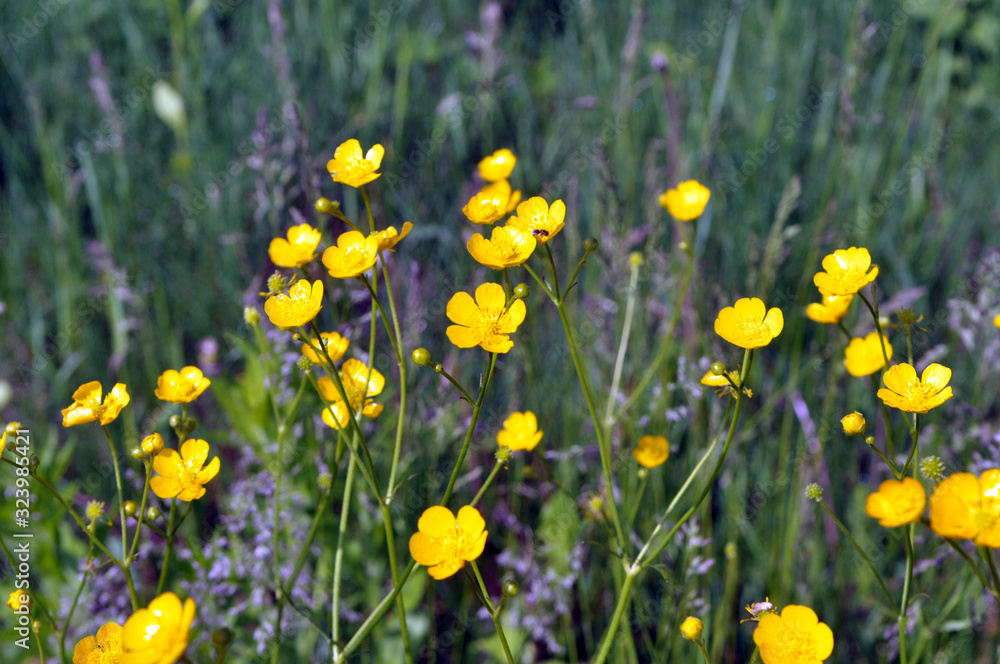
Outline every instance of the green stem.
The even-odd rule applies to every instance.
[[[627,541],[624,535],[614,495],[614,481],[611,460],[611,451],[604,434],[604,428],[597,413],[586,372],[578,352],[572,328],[562,301],[557,301],[556,306],[565,332],[571,355],[593,424],[601,458],[603,473],[609,496],[610,515],[615,531],[619,555],[624,555]]]
[[[61,629],[59,631],[59,646],[60,658],[62,662],[67,662],[67,657],[65,647],[65,641],[69,624],[77,606],[83,590],[86,584],[89,573],[87,569],[93,563],[94,551],[94,547],[91,543],[88,554],[87,565],[85,568],[79,585],[70,608],[67,613]]]
[[[615,400],[618,393],[632,324],[637,296],[637,288],[639,272],[639,265],[631,264],[630,269],[630,278],[627,293],[626,308],[622,333],[617,353],[611,386],[605,408],[604,422],[607,428],[606,435],[610,436],[610,428],[613,424],[613,420]]]
[[[390,513],[388,504],[383,500],[381,506],[383,517],[389,557],[389,561],[393,583],[396,588],[402,588],[398,567],[395,542]],[[399,619],[405,661],[409,664],[413,662],[404,602],[402,595],[397,595],[395,602]]]
[[[332,605],[332,651],[333,659],[337,660],[340,640],[340,630],[339,621],[341,576],[344,544],[355,468],[357,460],[353,455],[351,460],[348,464],[348,468],[341,506],[337,545],[334,561],[333,584],[332,592],[333,596]]]
[[[669,327],[661,337],[660,343],[656,354],[630,396],[629,395],[615,414],[614,421],[618,420],[634,405],[657,374],[668,353],[677,326],[681,315],[682,307],[688,291],[694,266],[693,249],[693,243],[689,242],[686,252],[688,261],[682,283],[680,295],[675,304]]]
[[[553,290],[559,302],[562,302],[565,294],[561,292],[557,270],[551,248],[547,243],[543,243],[546,251],[546,256],[552,272],[553,278]]]
[[[495,464],[493,469],[480,489],[471,502],[470,506],[474,507],[478,502],[492,482],[504,462],[498,459]]]
[[[895,447],[890,420],[890,416],[888,408],[884,401],[878,399],[877,394],[879,389],[878,384],[878,380],[875,376],[875,374],[871,374],[869,377],[872,388],[877,400],[880,401],[881,408],[885,429],[887,455],[891,460],[895,454]],[[897,472],[894,467],[893,472]]]
[[[501,642],[508,664],[514,664],[514,659],[512,655],[502,626],[499,617],[499,612],[493,606],[489,598],[489,594],[487,590],[477,565],[473,559],[470,563],[479,586],[484,604],[488,611],[494,624],[497,634]]]
[[[636,563],[626,569],[626,576],[620,592],[616,608],[606,632],[599,651],[590,664],[603,664],[609,653],[616,637],[621,620],[628,604],[630,591],[637,575],[641,569]]]
[[[152,459],[145,464],[146,475],[142,498],[137,517],[137,524],[132,543],[128,555],[123,563],[129,565],[134,558],[144,521],[143,517],[146,509],[152,473]]]
[[[638,513],[638,512],[648,481],[650,469],[646,469],[646,474],[641,480],[639,488],[632,508],[627,519],[626,525],[630,530]]]
[[[886,351],[885,342],[885,336],[882,329],[877,307],[877,291],[874,283],[872,283],[872,289],[874,305],[866,298],[863,292],[859,290],[857,294],[865,304],[872,316],[878,333],[884,361],[884,366],[883,373],[889,369],[889,359]]]
[[[161,595],[164,591],[173,549],[175,533],[174,524],[176,513],[177,497],[171,499],[171,507],[168,520],[168,524],[166,532],[167,536],[167,541],[163,564],[157,587],[157,596]]]
[[[379,622],[399,595],[403,587],[417,564],[412,559],[400,576],[400,581],[387,596],[382,599],[369,616],[362,624],[354,635],[343,648],[338,657],[334,659],[333,664],[343,664],[350,655],[360,647],[364,640]]]
[[[1000,597],[1000,575],[998,572],[997,567],[993,558],[991,550],[986,547],[979,547],[979,551],[985,560],[991,573],[993,584],[992,590],[994,595]]]
[[[699,640],[697,643],[703,655],[704,661],[705,659],[706,664],[711,664],[707,650],[705,645],[704,640]]]
[[[884,593],[890,604],[894,604],[894,600],[891,594],[877,570],[868,556],[846,527],[824,501],[820,499],[819,503],[838,528],[851,543],[854,547],[874,576],[883,593]]]
[[[480,390],[478,398],[473,404],[472,416],[462,446],[459,457],[448,483],[444,496],[440,504],[446,507],[451,496],[470,446],[472,437],[480,414],[486,390],[490,382],[497,357],[497,353],[490,353],[486,375],[480,382]]]
[[[137,611],[139,607],[128,561],[128,543],[124,502],[124,492],[122,486],[119,461],[113,440],[107,426],[102,424],[101,426],[106,435],[112,455],[119,501],[119,513],[121,524],[122,550],[123,558],[122,570],[125,576],[130,592],[130,596],[133,606],[133,611]]]
[[[910,524],[906,529],[905,535],[906,553],[905,575],[900,606],[900,612],[898,617],[900,660],[901,664],[908,664],[907,651],[906,630],[908,618],[907,613],[913,574],[914,555],[913,546],[913,536],[915,524]]]

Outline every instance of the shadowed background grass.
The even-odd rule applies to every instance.
[[[93,432],[59,428],[58,411],[83,381],[127,382],[134,403],[121,417],[125,446],[165,419],[151,393],[162,370],[215,361],[230,380],[244,368],[242,313],[272,271],[266,244],[293,223],[320,223],[335,237],[341,225],[312,211],[317,196],[339,200],[353,219],[364,215],[357,194],[331,182],[324,164],[348,137],[386,146],[381,179],[371,188],[377,216],[417,225],[393,259],[408,351],[421,344],[471,382],[480,368],[478,354],[458,354],[444,338],[446,298],[493,276],[474,265],[463,246],[470,230],[459,209],[475,191],[475,162],[501,146],[517,153],[514,187],[565,201],[569,211],[557,257],[564,269],[575,264],[585,236],[600,238],[603,248],[583,271],[574,308],[596,387],[607,392],[621,328],[631,250],[644,253],[637,318],[622,389],[629,395],[669,317],[684,265],[675,228],[655,198],[678,181],[695,177],[713,189],[711,204],[697,227],[695,277],[660,384],[618,428],[615,439],[627,453],[637,436],[654,429],[669,435],[677,468],[689,469],[720,415],[690,392],[702,357],[739,361],[710,331],[717,310],[741,296],[757,296],[785,311],[786,329],[756,362],[755,396],[722,482],[702,514],[702,534],[714,538],[701,554],[718,562],[694,587],[716,613],[707,633],[723,661],[745,661],[751,630],[736,624],[741,605],[763,598],[812,606],[837,634],[834,662],[883,661],[873,650],[895,618],[872,610],[873,581],[834,530],[799,499],[806,482],[819,481],[842,518],[876,543],[883,534],[862,512],[863,498],[875,483],[868,452],[839,434],[837,419],[851,409],[876,414],[867,383],[849,382],[840,365],[843,339],[800,315],[818,296],[810,280],[824,254],[851,245],[868,247],[880,267],[879,294],[898,295],[927,319],[914,351],[954,368],[955,404],[936,418],[924,444],[958,470],[974,450],[954,433],[998,418],[996,368],[961,346],[948,317],[948,299],[973,300],[998,280],[980,267],[999,243],[1000,25],[998,2],[804,3],[789,0],[691,3],[513,2],[482,6],[461,2],[112,2],[6,2],[2,10],[0,272],[3,378],[15,393],[0,415],[30,424],[43,463],[84,475],[64,450],[94,443]],[[592,432],[553,312],[536,290],[514,352],[504,359],[492,403],[497,415],[529,407],[540,415],[548,449],[590,444]],[[919,657],[947,651],[950,661],[995,661],[996,615],[969,633],[971,590],[944,608],[944,576],[931,569],[920,579]],[[585,571],[572,612],[582,656],[600,634],[611,599]],[[638,649],[694,657],[690,645],[641,638],[674,627],[658,616],[632,620]],[[250,406],[222,376],[213,432],[247,419]],[[447,404],[435,376],[413,370],[418,415]],[[156,82],[168,83],[184,104],[170,124],[153,109]],[[554,471],[575,494],[598,489],[598,471],[582,475],[569,463]],[[685,583],[647,577],[639,597],[662,604]],[[452,453],[436,442],[432,460],[409,460],[407,473],[450,467]],[[684,474],[670,469],[645,518],[653,518]],[[493,429],[483,433],[471,467],[489,467]],[[892,544],[879,563],[890,574],[902,553]],[[609,565],[606,550],[590,547],[586,564]],[[328,324],[368,311],[345,303]],[[414,424],[414,440],[433,441],[433,429]],[[634,471],[625,470],[622,491],[635,495]],[[449,656],[473,662],[472,642]],[[538,508],[521,501],[525,522],[538,518]],[[395,370],[385,352],[381,366],[392,384]],[[45,566],[75,565],[46,552]],[[736,559],[726,562],[722,546],[736,542]],[[398,533],[416,523],[399,517]],[[630,662],[636,645],[618,654]]]

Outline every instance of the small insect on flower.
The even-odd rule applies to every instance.
[[[751,615],[751,617],[746,619],[741,620],[741,624],[750,621],[758,621],[760,616],[766,613],[775,612],[774,605],[769,602],[769,597],[765,597],[765,601],[750,603],[745,608]]]
[[[817,664],[829,658],[833,651],[834,641],[832,630],[825,624],[821,623],[813,610],[804,606],[788,605],[779,614],[772,612],[763,613],[758,619],[758,625],[753,634],[754,643],[758,646],[761,659],[765,664]]]
[[[104,624],[97,632],[96,636],[88,636],[80,640],[75,647],[73,655],[73,664],[119,664],[122,660],[123,653],[122,644],[122,626],[112,622]]]

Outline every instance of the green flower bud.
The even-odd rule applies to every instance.
[[[822,500],[823,490],[821,486],[815,483],[811,483],[806,487],[805,494],[808,499],[818,502]]]
[[[943,478],[946,467],[942,460],[938,456],[930,455],[921,460],[919,468],[922,475],[926,478],[932,481],[937,482]]]
[[[169,419],[169,424],[173,429],[177,429],[182,424],[182,419],[180,415],[174,413]]]
[[[716,361],[711,364],[710,369],[711,373],[716,376],[721,376],[726,373],[726,368],[724,364],[720,361]]]
[[[412,361],[419,366],[428,366],[431,362],[431,353],[425,348],[421,347],[416,349],[412,352]]]
[[[637,476],[640,480],[648,478],[648,468],[644,467],[645,466],[640,466],[637,471]]]
[[[129,500],[124,502],[124,511],[127,517],[134,518],[138,512],[138,508],[137,504],[133,501]]]
[[[286,287],[287,283],[284,276],[278,272],[275,272],[268,278],[267,283],[268,289],[271,294],[278,294],[283,293]]]
[[[129,450],[130,456],[137,460],[142,460],[145,455],[141,446],[135,446]]]
[[[36,471],[40,464],[40,458],[36,454],[32,454],[29,460],[29,470],[32,474]]]
[[[320,197],[315,203],[315,208],[317,212],[329,214],[339,206],[325,197]]]
[[[296,364],[299,370],[305,373],[311,372],[312,362],[307,356],[301,356],[297,359]]]
[[[875,439],[873,435],[869,435],[864,438],[864,442],[869,446],[874,446],[875,444]]]
[[[443,366],[441,363],[436,363],[433,368],[436,372],[440,374],[444,372]]]
[[[156,507],[148,507],[146,514],[146,519],[150,521],[155,521],[160,519],[162,515],[160,510]]]
[[[584,240],[583,245],[586,252],[591,253],[597,251],[599,247],[599,243],[597,239],[593,237],[589,237]]]
[[[511,598],[516,597],[520,592],[519,585],[514,579],[507,579],[502,586],[502,593],[504,597]]]
[[[515,298],[522,300],[527,298],[530,294],[530,287],[525,283],[520,283],[514,287],[513,292]]]
[[[260,320],[260,315],[256,308],[251,306],[244,307],[243,315],[245,324],[248,326],[253,327],[259,324]]]
[[[233,631],[227,628],[217,628],[212,631],[211,636],[211,641],[214,646],[221,647],[229,646],[234,640],[234,635]]]

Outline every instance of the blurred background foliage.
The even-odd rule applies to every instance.
[[[806,482],[819,481],[842,518],[878,547],[884,534],[862,513],[863,498],[876,480],[868,451],[846,441],[835,424],[844,411],[876,412],[868,386],[843,374],[841,337],[800,314],[818,295],[810,280],[824,254],[851,245],[868,247],[880,267],[879,294],[926,316],[914,347],[919,363],[938,360],[953,368],[956,397],[929,425],[925,446],[956,470],[990,453],[998,418],[994,314],[1000,310],[1000,152],[1000,6],[995,0],[814,3],[762,0],[667,3],[578,0],[506,2],[368,2],[12,0],[3,3],[0,81],[0,289],[5,420],[27,422],[46,467],[80,485],[101,455],[69,459],[99,442],[91,431],[61,429],[57,413],[83,381],[126,382],[134,399],[120,420],[123,446],[163,424],[169,413],[151,395],[161,371],[189,364],[212,365],[214,399],[198,403],[206,437],[217,436],[234,478],[240,445],[265,453],[274,432],[243,314],[272,271],[266,245],[290,225],[309,220],[335,238],[340,223],[312,211],[317,196],[338,200],[353,219],[364,214],[359,195],[330,181],[324,163],[348,137],[387,148],[372,198],[381,223],[417,225],[392,259],[408,351],[421,344],[471,383],[480,369],[478,354],[457,352],[444,338],[444,305],[453,293],[495,276],[471,262],[463,244],[472,231],[459,209],[476,190],[475,163],[501,146],[517,153],[514,187],[567,202],[567,226],[557,253],[562,267],[574,265],[589,234],[603,243],[575,291],[576,320],[597,388],[607,391],[622,324],[630,251],[643,252],[637,320],[622,387],[629,394],[666,325],[685,263],[676,229],[655,198],[679,181],[695,177],[712,188],[712,202],[697,227],[694,280],[663,376],[614,434],[626,457],[637,436],[654,429],[669,435],[676,469],[662,475],[638,521],[654,518],[711,434],[720,409],[695,385],[711,357],[735,366],[740,358],[709,332],[717,309],[743,296],[758,296],[785,310],[786,330],[756,363],[755,396],[724,478],[702,513],[700,558],[717,560],[711,574],[646,580],[635,604],[650,601],[658,610],[636,616],[624,662],[640,651],[695,656],[669,633],[692,596],[712,608],[708,634],[726,663],[748,656],[751,629],[737,625],[741,605],[764,598],[813,606],[839,639],[832,662],[884,661],[892,618],[873,609],[873,584],[836,532],[798,499]],[[589,491],[600,492],[592,435],[553,309],[536,292],[514,351],[504,359],[469,469],[489,469],[491,438],[506,411],[532,408],[542,420],[554,475],[584,504]],[[584,567],[567,610],[582,657],[601,633],[612,597],[601,590],[610,556],[598,545],[573,554],[575,541],[600,539],[601,530],[538,479],[550,472],[529,458],[513,463],[495,507],[536,532],[554,523],[543,563],[555,569],[582,554]],[[918,605],[921,658],[945,651],[957,661],[996,661],[997,613],[974,618],[983,601],[971,589],[952,596],[943,573],[931,565],[917,579],[929,595]],[[431,372],[411,371],[415,397],[405,472],[420,477],[451,468],[454,439],[468,417]],[[418,640],[435,631],[462,599],[456,588],[442,584],[432,605],[415,580],[411,596]],[[366,347],[366,306],[354,286],[344,285],[325,322],[354,332],[356,348]],[[309,421],[298,437],[300,485],[308,496],[317,473],[304,460],[329,445],[329,434]],[[73,540],[55,504],[42,503],[53,542]],[[75,565],[79,544],[38,560],[52,574]],[[525,627],[531,658],[568,655]],[[532,538],[496,523],[494,553]],[[358,581],[349,608],[363,612],[382,594]],[[367,655],[377,662],[397,636],[389,619]],[[397,532],[408,533],[428,494],[398,514]],[[474,661],[472,636],[437,659]],[[360,547],[349,556],[355,573],[375,579]],[[388,348],[374,362],[390,378],[385,401],[395,398]],[[623,464],[621,491],[634,495],[634,472]],[[892,547],[879,562],[890,575],[901,555]],[[851,310],[850,329],[867,332],[864,312]],[[215,486],[205,523],[224,498]],[[497,646],[478,625],[483,648]]]

